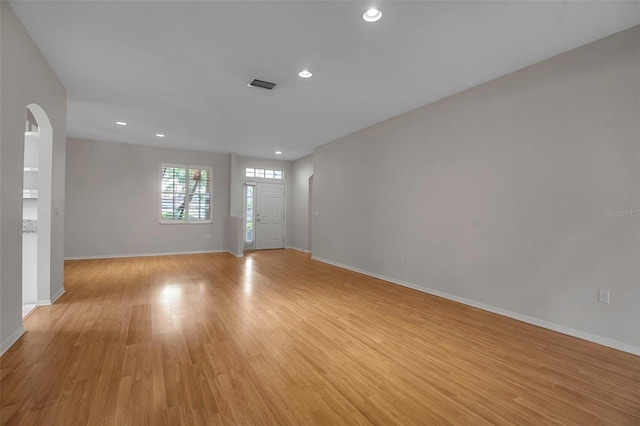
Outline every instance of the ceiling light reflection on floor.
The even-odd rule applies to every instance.
[[[182,291],[181,287],[177,284],[166,284],[161,290],[161,299],[163,303],[168,304],[182,296]]]
[[[250,295],[251,295],[252,291],[252,287],[253,259],[249,257],[249,258],[246,259],[245,263],[244,276],[245,274],[244,285],[244,290],[245,294]]]

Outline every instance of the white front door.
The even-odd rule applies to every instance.
[[[285,209],[284,184],[257,183],[256,188],[256,244],[255,249],[269,249],[284,248],[284,213]]]

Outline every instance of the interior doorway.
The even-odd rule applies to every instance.
[[[308,243],[307,246],[307,250],[312,253],[312,236],[313,218],[314,218],[312,201],[313,199],[313,175],[311,175],[308,180],[308,203],[307,234],[308,232],[307,239]]]
[[[23,318],[37,306],[51,304],[50,285],[51,267],[51,238],[52,196],[53,132],[50,121],[46,113],[39,105],[31,104],[26,107],[25,120],[23,174],[22,265],[22,308]]]
[[[27,108],[25,125],[24,142],[23,187],[23,222],[22,245],[22,314],[23,318],[36,307],[37,299],[37,238],[38,202],[39,148],[39,129],[37,121],[29,108]]]

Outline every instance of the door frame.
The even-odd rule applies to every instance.
[[[284,205],[283,212],[283,228],[282,237],[283,241],[282,248],[287,248],[287,187],[286,182],[267,180],[258,179],[255,181],[244,181],[243,188],[243,238],[245,250],[262,250],[256,248],[257,227],[255,227],[256,222],[257,200],[258,184],[266,184],[281,185],[283,189],[283,201]],[[254,226],[253,240],[250,244],[246,242],[246,226],[247,222],[246,213],[246,186],[254,186],[253,199],[254,204],[252,222]]]
[[[268,184],[277,184],[283,186],[284,199],[283,222],[283,248],[287,248],[287,202],[287,188],[286,181],[278,181],[274,182],[270,179],[264,179],[258,178],[254,180],[250,180],[244,179],[242,187],[242,230],[244,249],[249,251],[256,250],[255,246],[256,236],[256,230],[255,226],[256,222],[256,215],[255,217],[257,202],[257,186],[259,183]],[[252,223],[254,224],[253,235],[253,242],[246,242],[246,233],[247,219],[246,215],[247,207],[247,186],[251,186],[254,187],[253,198]]]

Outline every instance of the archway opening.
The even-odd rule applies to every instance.
[[[50,120],[44,110],[38,104],[31,104],[26,107],[25,122],[24,148],[23,191],[23,236],[22,261],[23,265],[22,274],[22,305],[23,319],[35,306],[50,304],[51,244],[52,169],[53,132]]]

